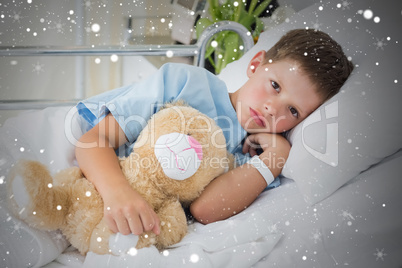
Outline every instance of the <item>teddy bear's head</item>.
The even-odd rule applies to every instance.
[[[226,141],[222,131],[212,119],[193,108],[181,102],[167,105],[154,115],[149,121],[147,125],[142,131],[135,144],[132,155],[129,157],[134,157],[136,165],[139,165],[138,170],[142,173],[166,194],[177,197],[180,201],[185,203],[194,200],[211,180],[228,170],[230,164],[233,159],[227,152],[226,147]]]

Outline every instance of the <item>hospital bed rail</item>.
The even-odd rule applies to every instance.
[[[136,45],[114,46],[99,46],[95,47],[85,46],[60,46],[56,47],[48,46],[0,46],[0,57],[15,56],[100,56],[111,55],[134,56],[152,56],[185,57],[194,57],[194,65],[204,67],[204,60],[207,46],[210,39],[216,34],[222,31],[232,31],[238,33],[243,43],[243,48],[244,52],[248,51],[254,44],[251,34],[244,26],[236,22],[230,21],[221,21],[208,26],[194,45]],[[14,110],[41,109],[52,106],[75,105],[80,100],[0,100],[0,110]]]

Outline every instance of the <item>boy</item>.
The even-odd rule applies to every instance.
[[[243,163],[250,157],[243,155],[248,152],[254,157],[246,163],[215,179],[189,208],[196,220],[205,223],[209,223],[227,218],[241,211],[251,204],[273,179],[279,175],[291,147],[284,137],[274,133],[282,133],[294,127],[326,100],[337,93],[353,68],[343,53],[341,47],[325,33],[314,30],[299,29],[291,31],[282,37],[280,41],[268,51],[260,51],[251,60],[247,69],[248,81],[234,93],[229,94],[223,82],[203,69],[190,66],[172,64],[163,66],[155,75],[137,84],[108,92],[79,103],[77,107],[80,114],[88,124],[87,132],[80,138],[79,143],[89,146],[76,146],[76,154],[77,160],[87,179],[93,182],[103,199],[106,222],[112,231],[124,234],[134,233],[138,235],[145,231],[160,232],[159,220],[155,212],[128,184],[120,170],[115,152],[122,145],[133,143],[147,120],[165,102],[179,99],[183,99],[189,104],[214,119],[223,130],[226,138],[228,151],[236,155],[238,163]],[[263,151],[258,157],[254,145],[259,145]]]

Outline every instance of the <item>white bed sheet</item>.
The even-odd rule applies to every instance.
[[[283,238],[266,258],[255,267],[333,267],[337,266],[362,267],[402,267],[402,197],[401,193],[402,185],[401,177],[402,169],[402,152],[398,152],[377,165],[362,173],[352,181],[337,191],[333,195],[314,206],[309,206],[303,199],[294,182],[285,179],[279,188],[263,194],[255,205],[267,212],[267,217],[277,224],[278,229],[284,233]]]

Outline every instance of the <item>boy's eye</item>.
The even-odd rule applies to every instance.
[[[289,109],[292,115],[296,118],[300,117],[299,116],[299,114],[297,110],[293,107],[289,107]]]
[[[278,92],[280,91],[280,87],[275,81],[271,81],[271,84],[274,89]]]

